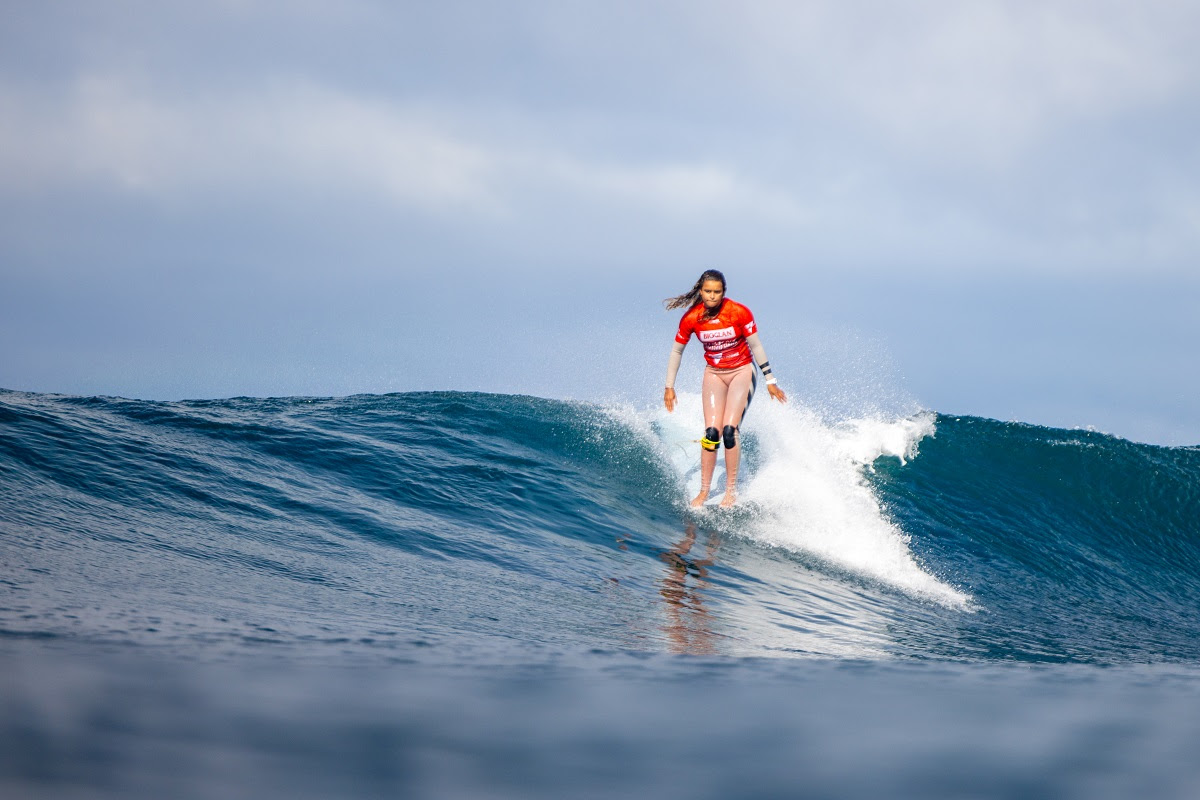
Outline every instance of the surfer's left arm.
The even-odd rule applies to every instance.
[[[746,340],[755,361],[766,382],[768,391],[771,397],[786,404],[787,398],[785,393],[778,385],[776,379],[773,375],[769,362],[757,331],[747,336]]]

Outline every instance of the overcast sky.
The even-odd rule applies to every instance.
[[[754,309],[776,372],[796,399],[835,414],[922,408],[1068,427],[1087,426],[1154,443],[1200,444],[1198,343],[1200,312],[1200,4],[1181,2],[696,2],[483,2],[53,2],[4,2],[0,38],[0,387],[21,390],[161,399],[462,389],[657,403],[677,313],[664,313],[660,300],[687,289],[707,266],[725,270],[731,295]],[[680,388],[699,374],[693,346]]]

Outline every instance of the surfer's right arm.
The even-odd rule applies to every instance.
[[[681,362],[683,353],[686,346],[686,341],[682,343],[675,341],[669,359],[666,380],[666,387],[664,391],[664,404],[669,412],[673,412],[676,401],[676,395],[674,385]]]

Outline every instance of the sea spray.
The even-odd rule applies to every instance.
[[[736,532],[766,544],[803,552],[832,566],[954,608],[969,608],[970,597],[934,576],[916,562],[909,547],[910,535],[888,518],[862,473],[879,457],[892,456],[903,462],[915,455],[919,441],[936,430],[931,413],[891,420],[868,418],[829,424],[811,410],[795,404],[786,406],[762,401],[753,408],[753,417],[743,425],[743,452],[738,491],[742,514],[723,510],[711,512],[726,515],[723,527],[732,525]],[[675,413],[655,413],[662,448],[687,451],[688,455],[675,461],[682,466],[700,456],[687,431],[699,429],[700,396],[681,392]],[[715,494],[723,488],[723,454],[712,489]]]

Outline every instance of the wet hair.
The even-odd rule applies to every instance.
[[[706,281],[713,280],[721,282],[722,291],[726,291],[726,281],[724,276],[720,271],[713,269],[704,271],[693,287],[686,293],[664,300],[664,305],[667,310],[682,308],[690,308],[700,301],[701,293],[701,288]]]

